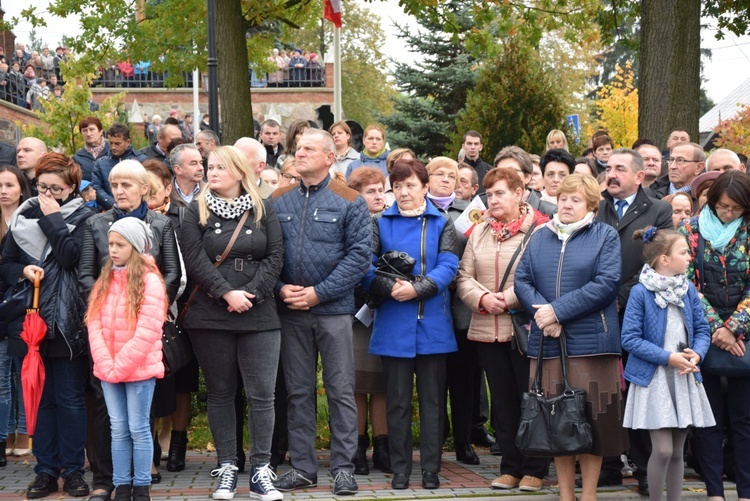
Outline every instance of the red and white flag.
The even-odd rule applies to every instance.
[[[462,214],[458,217],[454,223],[455,228],[458,232],[463,234],[467,237],[469,237],[475,226],[483,221],[482,216],[486,208],[480,196],[476,196],[467,207]]]
[[[328,20],[334,24],[337,28],[341,28],[342,24],[341,13],[341,0],[324,0],[325,10],[324,14],[324,18]]]

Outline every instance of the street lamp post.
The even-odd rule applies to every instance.
[[[208,57],[207,61],[208,73],[209,126],[218,136],[219,132],[218,93],[217,69],[218,63],[216,47],[215,10],[215,0],[207,0],[208,24]]]

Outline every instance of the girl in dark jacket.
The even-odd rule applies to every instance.
[[[124,160],[115,166],[108,176],[115,202],[113,208],[89,219],[85,225],[79,270],[79,290],[87,298],[109,256],[107,231],[116,220],[126,217],[135,217],[146,223],[153,232],[152,247],[149,251],[164,279],[169,304],[176,299],[182,274],[174,229],[168,217],[147,209],[147,201],[150,188],[149,174],[137,160]],[[89,499],[93,501],[108,500],[113,489],[110,423],[99,380],[92,375],[91,382],[95,396],[89,409],[90,421],[88,446],[90,463],[93,474],[93,493]]]
[[[272,294],[283,264],[283,242],[280,224],[269,203],[260,198],[255,179],[244,155],[236,147],[220,147],[209,156],[207,187],[186,213],[181,230],[182,249],[187,273],[198,288],[188,306],[184,321],[205,377],[208,393],[208,416],[220,466],[211,473],[219,478],[213,499],[232,499],[236,488],[237,470],[236,421],[234,403],[239,367],[249,404],[249,427],[252,447],[250,458],[252,466],[250,488],[252,497],[269,501],[283,498],[271,483],[275,476],[269,464],[274,417],[274,392],[280,348],[280,323]],[[226,258],[216,267],[245,213],[248,213]]]
[[[74,496],[87,496],[89,489],[83,478],[86,412],[84,395],[87,372],[86,344],[82,320],[86,305],[77,290],[76,269],[79,261],[84,222],[93,215],[80,196],[78,190],[82,175],[80,168],[65,155],[50,152],[41,158],[36,170],[39,196],[25,201],[13,215],[0,264],[0,275],[16,279],[33,281],[37,272],[41,277],[40,315],[47,327],[47,334],[40,347],[46,376],[37,418],[32,449],[38,463],[34,467],[36,477],[27,490],[27,498],[42,498],[58,490],[58,477],[63,474],[65,491]],[[25,355],[26,347],[21,337],[23,316],[9,324],[9,350],[16,355]]]

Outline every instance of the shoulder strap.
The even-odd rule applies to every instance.
[[[217,269],[226,258],[234,245],[249,215],[249,210],[244,212],[235,229],[224,251],[218,260],[213,264]],[[190,295],[177,319],[178,325],[183,320],[192,302],[200,288],[197,284],[192,290]]]
[[[503,277],[500,284],[498,292],[503,291],[506,282],[510,272],[515,262],[519,255],[525,247],[530,237],[534,231],[536,227],[531,227],[524,237],[522,243],[518,246],[516,250],[512,256],[507,266]]]

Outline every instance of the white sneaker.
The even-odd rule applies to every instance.
[[[258,466],[254,466],[251,471],[250,486],[250,497],[262,501],[278,501],[283,500],[283,494],[277,490],[273,484],[273,480],[277,478],[269,464],[266,464]]]
[[[622,463],[623,463],[623,468],[621,469],[621,473],[622,477],[633,477],[634,470],[633,469],[630,465],[626,454],[621,454],[620,458]]]
[[[234,462],[229,461],[221,463],[220,467],[211,471],[211,476],[218,477],[218,484],[212,496],[216,500],[232,500],[236,491],[237,481],[238,469]]]

